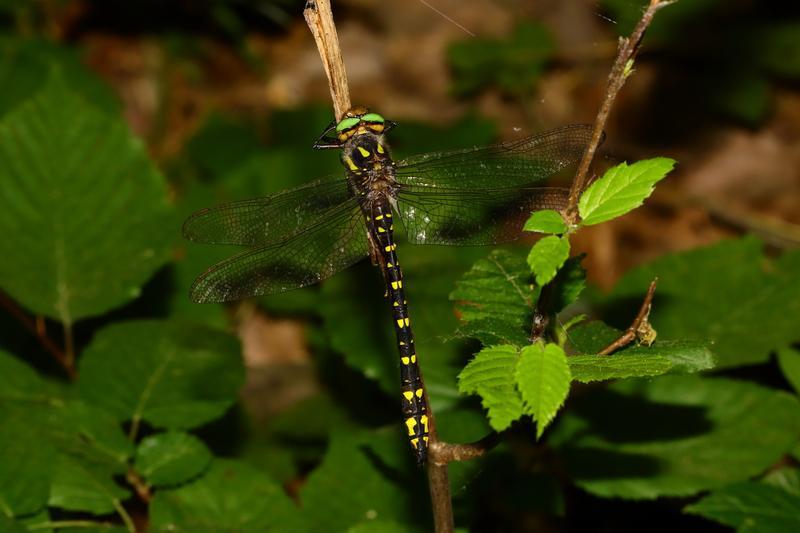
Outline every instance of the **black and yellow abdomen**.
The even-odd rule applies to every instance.
[[[371,206],[367,221],[369,230],[377,246],[381,258],[380,262],[386,282],[388,298],[390,303],[400,359],[401,393],[402,412],[409,441],[414,451],[419,465],[426,461],[429,436],[429,422],[426,396],[419,368],[409,312],[404,289],[402,271],[398,262],[393,234],[393,216],[388,202],[378,202]]]

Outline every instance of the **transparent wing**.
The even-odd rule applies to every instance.
[[[412,188],[419,186],[434,188],[463,189],[491,189],[530,186],[579,161],[591,137],[591,127],[587,125],[570,125],[518,140],[494,145],[455,151],[430,153],[410,157],[397,163],[396,168],[397,181]]]
[[[352,199],[336,208],[336,212],[284,240],[265,244],[234,256],[213,266],[197,278],[191,289],[191,299],[198,303],[231,301],[259,295],[278,293],[316,283],[357,262],[369,253],[365,227],[357,201]]]
[[[413,188],[401,188],[398,195],[397,208],[409,242],[417,244],[458,245],[484,245],[511,241],[519,237],[524,222],[532,211],[544,209],[562,210],[567,206],[568,189],[554,188],[519,188],[468,190],[435,188],[418,186]]]
[[[238,201],[200,210],[192,214],[183,224],[183,236],[192,241],[211,244],[224,244],[254,246],[284,239],[304,227],[328,216],[351,197],[344,176],[333,175],[310,182],[299,187],[281,192],[272,196]]]

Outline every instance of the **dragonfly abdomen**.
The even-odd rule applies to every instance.
[[[367,223],[381,258],[380,265],[383,270],[387,286],[387,292],[391,307],[400,360],[401,390],[401,401],[402,411],[409,441],[414,451],[419,465],[426,461],[429,436],[429,420],[426,395],[419,368],[403,282],[402,271],[398,262],[393,234],[393,216],[388,202],[380,201],[371,207]]]

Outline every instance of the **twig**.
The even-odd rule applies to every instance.
[[[631,324],[622,335],[602,350],[598,352],[598,355],[605,356],[609,355],[617,350],[626,346],[635,340],[653,331],[649,324],[648,319],[652,304],[652,300],[655,292],[657,281],[656,277],[651,283],[637,315]]]
[[[337,121],[350,107],[349,91],[329,0],[308,0],[304,12],[304,16],[314,37],[327,75]],[[436,533],[448,533],[454,530],[454,522],[447,463],[439,464],[428,460],[427,471],[434,523]],[[434,414],[427,396],[427,389],[423,386],[427,408],[429,447],[437,447],[438,439]]]
[[[46,351],[51,354],[56,361],[64,370],[70,379],[74,380],[77,376],[74,365],[69,363],[65,353],[48,337],[44,334],[40,325],[37,325],[37,320],[32,319],[9,297],[4,293],[0,292],[0,307],[4,308],[28,330],[37,338],[39,342]]]
[[[126,474],[126,479],[128,482],[134,489],[137,495],[142,502],[146,504],[149,504],[152,498],[150,488],[141,476],[134,468],[130,467]]]
[[[634,60],[645,32],[657,11],[676,0],[650,0],[649,5],[629,37],[619,37],[618,52],[608,78],[605,97],[599,110],[594,123],[591,139],[582,158],[571,186],[567,206],[565,213],[569,224],[576,224],[578,220],[578,199],[584,189],[590,167],[603,136],[603,132],[611,109],[618,93],[631,73]]]
[[[304,16],[314,38],[327,76],[337,122],[351,106],[349,91],[344,64],[342,58],[337,34],[333,19],[332,12],[329,0],[308,0],[305,5]]]
[[[495,447],[500,441],[500,433],[493,432],[485,437],[473,443],[465,444],[454,444],[438,441],[430,445],[429,450],[429,460],[436,464],[445,464],[455,461],[464,461],[474,459],[482,456]]]

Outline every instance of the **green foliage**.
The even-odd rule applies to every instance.
[[[486,345],[499,343],[526,344],[530,330],[525,328],[535,297],[530,280],[530,273],[526,267],[524,260],[513,253],[505,250],[495,250],[485,259],[478,260],[472,267],[455,285],[455,289],[449,296],[450,300],[456,302],[456,309],[463,324],[459,329],[460,335],[478,338]]]
[[[131,421],[135,424],[145,421],[157,427],[176,429],[192,428],[219,417],[236,399],[236,394],[243,382],[244,372],[237,343],[230,336],[206,327],[154,321],[138,321],[112,325],[100,332],[95,338],[80,361],[78,391],[83,399],[101,407],[114,414],[120,422]]]
[[[702,491],[745,480],[762,472],[793,447],[800,432],[800,419],[797,415],[800,402],[790,395],[753,384],[729,379],[711,379],[692,376],[667,376],[648,382],[629,380],[612,385],[608,390],[577,399],[552,434],[551,443],[559,449],[565,460],[568,471],[578,485],[592,493],[605,497],[648,499],[664,496],[689,496]]]
[[[560,237],[552,235],[540,239],[533,247],[528,256],[527,261],[534,275],[538,285],[542,286],[550,282],[556,275],[558,271],[569,257],[570,249],[569,240],[565,237]]]
[[[469,95],[493,85],[508,93],[522,95],[530,91],[541,76],[545,66],[554,53],[554,44],[551,36],[543,25],[532,23],[523,23],[518,25],[511,37],[505,40],[474,38],[452,44],[447,53],[448,61],[454,74],[453,91],[459,95]]]
[[[202,441],[190,434],[179,432],[165,432],[143,438],[136,451],[135,468],[147,481],[149,485],[158,487],[179,485],[199,475],[205,470],[212,458],[211,453]]]
[[[173,490],[163,490],[156,493],[150,508],[150,530],[155,531],[188,532],[238,531],[299,531],[304,530],[299,514],[280,486],[253,468],[233,460],[215,459],[206,475],[193,482]]]
[[[778,362],[781,370],[784,376],[787,380],[794,388],[796,392],[800,393],[800,351],[788,347],[778,351]]]
[[[687,507],[685,512],[697,514],[735,528],[740,531],[759,532],[781,532],[794,531],[800,528],[800,494],[792,490],[788,490],[776,485],[762,482],[748,481],[723,487],[713,491],[698,502]]]
[[[166,262],[169,244],[175,240],[176,233],[163,230],[176,224],[167,203],[164,182],[149,160],[142,145],[132,137],[122,120],[98,110],[69,88],[58,74],[54,74],[45,86],[33,98],[6,114],[0,123],[0,201],[5,207],[0,213],[0,229],[6,237],[0,241],[0,285],[13,297],[32,311],[68,323],[105,312],[137,297],[143,282]]]
[[[524,403],[526,413],[530,414],[537,423],[537,438],[541,437],[544,431],[566,399],[571,379],[571,374],[566,355],[560,347],[554,344],[537,343],[522,349],[516,369],[515,379]]]
[[[483,407],[487,409],[490,423],[494,431],[501,431],[509,427],[511,423],[523,415],[523,402],[516,390],[515,371],[519,356],[519,352],[516,347],[508,345],[498,345],[485,348],[479,352],[459,374],[459,391],[464,394],[476,394],[480,396]]]
[[[525,231],[556,234],[561,234],[567,231],[567,226],[561,214],[553,210],[546,209],[532,213],[522,228]]]
[[[599,179],[590,185],[582,194],[578,206],[583,225],[594,225],[623,215],[641,205],[646,198],[650,196],[656,183],[665,177],[674,168],[675,160],[661,157],[640,161],[630,165],[624,162],[610,169]]]
[[[608,311],[619,311],[619,306],[637,307],[645,289],[654,277],[659,279],[650,320],[661,337],[711,342],[720,368],[765,362],[772,351],[785,347],[800,338],[795,318],[800,312],[800,285],[797,274],[800,270],[800,252],[789,252],[775,260],[769,260],[762,254],[760,241],[749,238],[722,242],[705,248],[664,256],[650,264],[628,272],[605,301]]]

